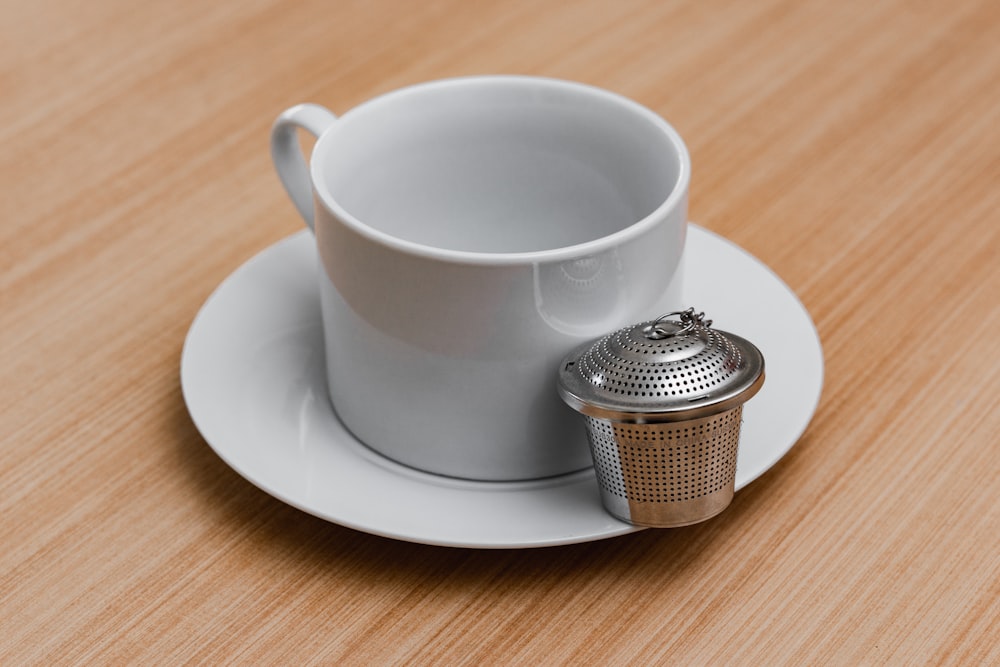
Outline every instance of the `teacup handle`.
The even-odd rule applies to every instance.
[[[277,172],[289,196],[310,229],[314,229],[314,214],[312,196],[312,188],[308,164],[302,153],[296,133],[298,129],[303,129],[317,138],[336,121],[336,116],[324,107],[314,104],[300,104],[288,109],[278,116],[272,127],[271,134],[271,156]]]

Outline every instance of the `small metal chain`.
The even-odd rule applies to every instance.
[[[674,311],[660,316],[653,321],[643,329],[643,333],[648,340],[660,340],[665,338],[683,335],[698,327],[707,328],[711,326],[713,320],[704,320],[705,312],[695,313],[694,308],[689,308],[683,311]],[[669,331],[660,326],[666,322],[682,327],[674,331]],[[679,316],[680,321],[668,320],[671,316]]]

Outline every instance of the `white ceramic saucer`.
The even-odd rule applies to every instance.
[[[327,401],[317,283],[317,262],[312,235],[305,230],[279,242],[250,259],[223,282],[202,307],[188,333],[181,361],[182,389],[190,414],[203,437],[223,460],[246,479],[273,496],[318,517],[373,534],[427,544],[487,548],[539,547],[602,539],[639,530],[614,519],[602,510],[593,470],[535,481],[506,483],[457,480],[420,472],[388,460],[358,442],[340,423]],[[811,419],[819,399],[823,376],[822,349],[811,319],[792,291],[759,260],[717,235],[691,225],[685,259],[685,302],[709,314],[717,328],[738,334],[754,342],[765,354],[767,379],[760,393],[746,405],[736,476],[738,490],[768,470],[792,447]],[[576,437],[585,438],[582,421]]]

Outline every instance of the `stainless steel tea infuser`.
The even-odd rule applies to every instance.
[[[561,362],[557,387],[564,402],[585,416],[586,428],[604,507],[614,516],[632,524],[653,527],[675,527],[703,521],[726,509],[733,496],[743,404],[758,392],[764,381],[764,360],[760,351],[750,342],[738,336],[711,328],[712,321],[690,308],[619,330],[576,349]]]

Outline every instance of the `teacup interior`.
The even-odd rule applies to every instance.
[[[341,117],[316,148],[327,196],[363,224],[400,239],[435,248],[486,253],[510,253],[549,250],[588,242],[624,229],[649,215],[666,200],[678,183],[682,166],[678,148],[657,121],[614,96],[599,94],[581,86],[549,86],[525,80],[416,87],[371,102]]]

